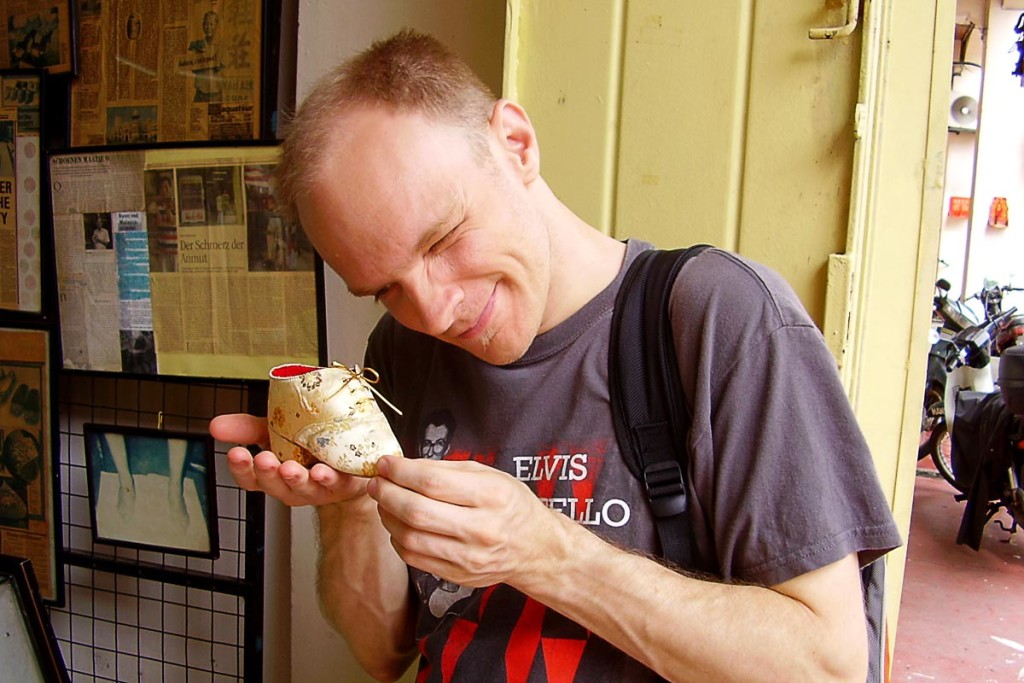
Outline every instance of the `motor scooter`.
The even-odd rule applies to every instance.
[[[953,340],[954,335],[977,323],[964,310],[961,302],[949,299],[950,283],[944,279],[938,279],[935,284],[936,292],[933,298],[931,345],[928,357],[918,455],[918,461],[931,454],[931,437],[934,430],[944,419],[944,403],[950,359],[956,352]]]
[[[999,390],[991,393],[963,392],[957,397],[951,443],[953,471],[958,481],[966,483],[956,499],[966,502],[956,542],[979,551],[985,525],[1002,509],[1010,515],[1010,526],[1006,526],[1001,519],[995,521],[1004,530],[1012,534],[1024,523],[1024,377],[1024,345],[1009,347],[1003,354],[997,382]]]
[[[991,320],[968,326],[955,334],[947,347],[937,354],[945,372],[941,403],[934,399],[934,387],[932,403],[927,409],[932,417],[931,429],[926,440],[919,448],[919,460],[925,454],[930,455],[940,475],[960,492],[965,492],[971,482],[956,474],[951,438],[958,412],[949,408],[956,405],[963,395],[970,394],[981,396],[994,392],[992,351],[995,332],[1008,320],[1016,314],[1016,308],[1011,308]]]
[[[1024,344],[1024,313],[1018,313],[1003,320],[995,331],[992,352],[993,356],[999,358],[1008,347]],[[1008,292],[1017,292],[1024,291],[1024,288],[1005,285],[1001,286],[987,280],[984,289],[976,296],[983,304],[986,321],[992,320],[1002,315],[1004,294]]]

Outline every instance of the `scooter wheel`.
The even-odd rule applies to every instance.
[[[927,445],[927,449],[938,472],[948,483],[962,493],[966,493],[970,483],[957,478],[953,471],[951,451],[952,443],[945,421],[936,424],[933,429]]]

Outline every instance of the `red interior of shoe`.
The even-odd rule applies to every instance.
[[[271,376],[275,378],[288,378],[298,376],[317,369],[315,366],[311,366],[300,364],[290,364],[277,367],[272,370]]]

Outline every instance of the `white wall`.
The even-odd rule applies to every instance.
[[[1021,11],[1002,9],[1000,0],[959,0],[958,15],[968,14],[979,25],[970,41],[967,60],[984,64],[984,71],[968,67],[963,76],[953,80],[955,91],[975,89],[982,95],[978,133],[950,133],[948,143],[944,212],[948,212],[949,196],[974,196],[971,218],[944,218],[940,257],[950,265],[939,268],[939,275],[953,283],[952,293],[970,295],[980,290],[986,278],[1005,284],[1024,287],[1024,164],[1020,163],[1024,155],[1024,90],[1020,78],[1012,75],[1017,56],[1014,27]],[[1010,224],[1006,229],[988,227],[989,210],[993,197],[1006,197],[1010,208]],[[1004,303],[1024,308],[1024,295],[1008,295]]]
[[[999,0],[992,0],[988,16],[988,30],[985,43],[985,63],[974,192],[974,204],[967,272],[967,292],[977,292],[987,277],[1004,284],[1024,285],[1024,148],[1024,84],[1019,76],[1012,75],[1017,59],[1015,24],[1022,10],[1003,10]],[[1006,197],[1010,208],[1010,226],[1004,229],[988,227],[989,206],[994,197]],[[1019,294],[1007,301],[1024,307],[1024,299]]]
[[[948,280],[952,286],[951,294],[958,297],[963,287],[965,268],[965,259],[970,221],[970,217],[952,217],[948,215],[951,197],[972,197],[977,134],[973,132],[951,132],[948,136],[946,170],[944,192],[942,230],[938,275]],[[958,0],[957,5],[957,22],[973,21],[977,26],[967,41],[966,61],[980,65],[984,59],[984,43],[983,34],[987,19],[987,0]],[[960,94],[968,94],[980,100],[982,81],[982,69],[974,66],[954,67],[951,83],[950,101]],[[954,43],[954,59],[960,59],[961,44]]]
[[[372,41],[407,27],[429,32],[457,51],[498,95],[501,91],[505,11],[505,0],[435,0],[429,3],[416,0],[299,0],[296,97],[300,102],[318,78],[344,58],[368,46]],[[292,515],[291,637],[292,681],[307,683],[359,683],[371,681],[352,659],[343,640],[322,619],[315,593],[316,540],[311,509],[296,509]],[[328,359],[348,363],[361,362],[367,335],[382,311],[370,301],[352,299],[337,276],[328,271],[326,284]]]

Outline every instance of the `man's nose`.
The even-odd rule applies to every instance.
[[[456,311],[462,299],[461,289],[454,283],[424,279],[406,286],[406,293],[418,319],[421,331],[432,336],[438,337],[444,334],[456,320]]]

